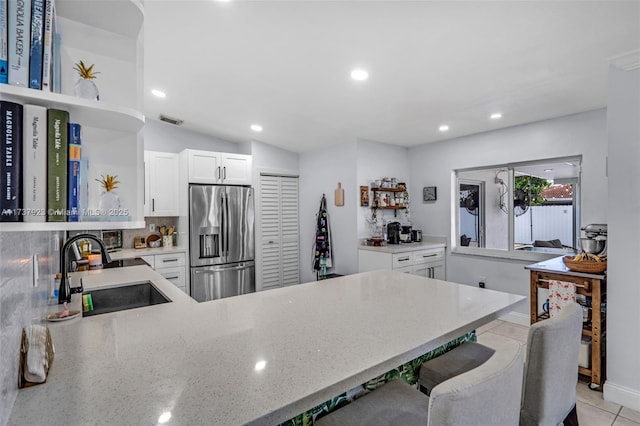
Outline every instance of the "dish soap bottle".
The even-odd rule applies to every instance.
[[[59,288],[61,279],[61,273],[57,273],[51,281],[51,287],[49,293],[48,300],[47,304],[53,304],[57,305],[58,303]]]

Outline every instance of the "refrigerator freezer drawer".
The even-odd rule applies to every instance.
[[[191,268],[191,297],[197,301],[201,302],[245,294],[255,292],[255,264],[253,261],[227,265]]]

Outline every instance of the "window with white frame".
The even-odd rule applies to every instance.
[[[456,198],[455,245],[460,251],[482,249],[510,252],[535,252],[558,253],[571,252],[576,247],[579,236],[579,207],[581,156],[500,165],[478,168],[456,170]]]

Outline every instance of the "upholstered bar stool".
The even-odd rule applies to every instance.
[[[576,387],[578,375],[578,359],[582,330],[582,308],[576,303],[570,303],[562,308],[559,314],[549,319],[535,323],[530,327],[527,340],[524,385],[520,416],[520,425],[557,425],[564,421],[565,426],[578,424],[576,410]],[[429,392],[442,382],[486,362],[492,349],[477,343],[465,343],[439,357],[425,362],[421,367],[419,375],[419,384]]]
[[[362,425],[444,426],[465,425],[517,425],[520,411],[520,404],[523,381],[523,346],[512,340],[499,347],[491,357],[479,367],[449,379],[434,387],[429,397],[400,380],[392,381],[316,421],[316,425],[327,426]]]
[[[467,342],[462,345],[465,346],[464,351],[458,351],[455,357],[455,362],[451,362],[450,357],[443,355],[432,359],[422,364],[420,368],[418,381],[421,390],[430,395],[431,391],[435,386],[452,377],[456,376],[479,366],[488,360],[496,350],[475,342]]]

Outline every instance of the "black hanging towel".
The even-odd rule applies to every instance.
[[[322,275],[326,275],[326,269],[332,267],[332,255],[329,219],[326,204],[326,196],[323,194],[317,216],[317,223],[314,246],[313,249],[313,259],[312,266],[313,270],[318,271]]]

